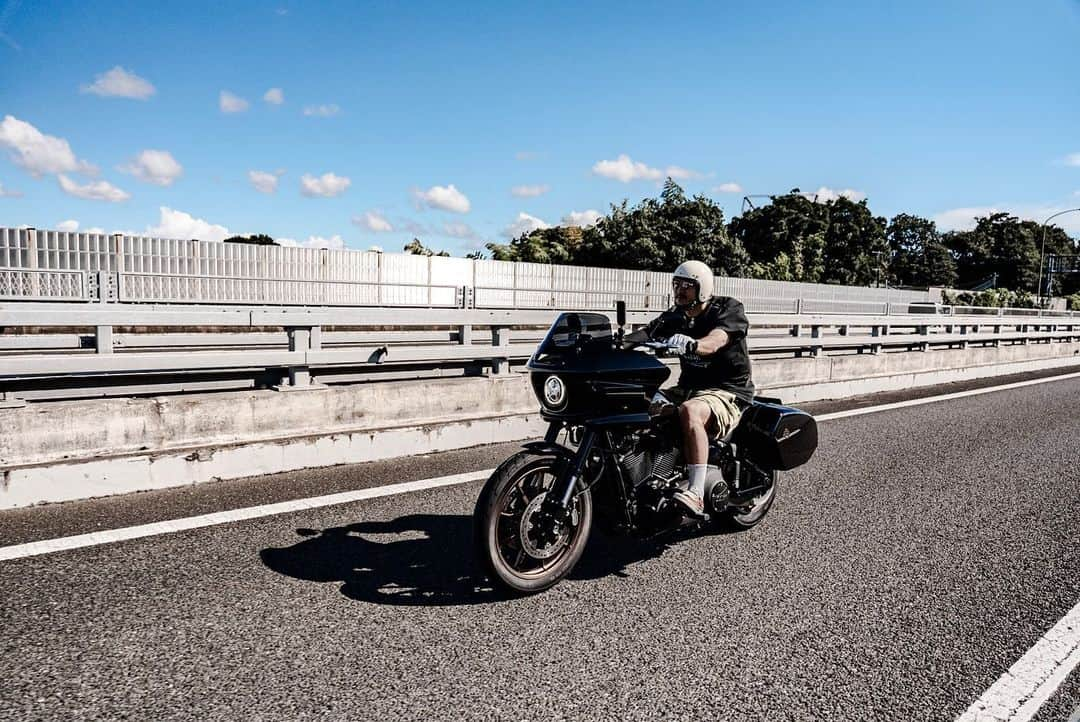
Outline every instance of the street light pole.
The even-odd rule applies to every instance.
[[[1074,208],[1057,212],[1045,219],[1042,223],[1043,228],[1042,241],[1040,253],[1039,276],[1037,284],[1037,301],[1040,307],[1043,307],[1042,284],[1043,268],[1045,252],[1045,246],[1047,231],[1047,223],[1054,218],[1072,212],[1080,212],[1080,208]],[[1050,283],[1048,280],[1046,291],[1048,297],[1052,289],[1049,287]]]

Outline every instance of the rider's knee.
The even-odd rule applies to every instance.
[[[682,404],[679,408],[679,416],[682,426],[686,429],[692,429],[698,427],[704,427],[704,421],[692,404]]]

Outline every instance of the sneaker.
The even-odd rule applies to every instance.
[[[672,495],[672,499],[681,505],[686,513],[690,516],[700,519],[704,519],[708,518],[705,512],[704,502],[702,497],[687,490],[679,490]]]

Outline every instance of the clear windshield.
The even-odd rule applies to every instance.
[[[546,355],[563,353],[576,347],[599,347],[610,348],[613,335],[611,321],[605,314],[573,312],[561,314],[552,325],[544,339],[538,347],[534,357],[538,359]]]

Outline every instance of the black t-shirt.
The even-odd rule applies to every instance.
[[[755,392],[746,338],[749,325],[742,303],[734,298],[712,296],[702,313],[694,318],[689,318],[681,308],[674,307],[647,327],[650,337],[669,337],[678,332],[695,339],[702,338],[718,327],[729,335],[729,344],[706,358],[690,353],[680,357],[681,371],[679,386],[690,389],[723,389],[731,392],[744,402],[751,402]]]

